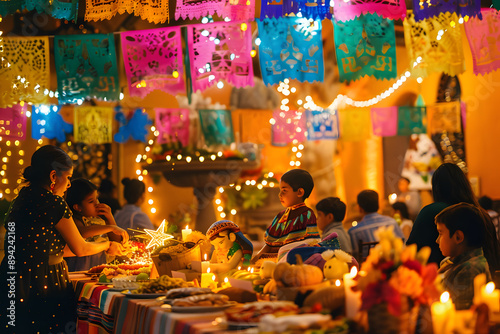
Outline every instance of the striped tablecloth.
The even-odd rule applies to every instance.
[[[138,299],[124,296],[121,292],[110,290],[107,285],[103,285],[89,279],[89,277],[81,274],[69,274],[73,283],[78,300],[77,310],[78,314],[78,333],[96,333],[100,334],[109,333],[128,333],[135,334],[144,333],[201,334],[221,331],[222,329],[215,321],[218,317],[223,317],[223,312],[197,313],[175,313],[166,308],[162,308],[163,302],[152,299]]]

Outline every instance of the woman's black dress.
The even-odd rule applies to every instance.
[[[10,208],[5,224],[7,231],[5,238],[5,256],[0,266],[0,333],[74,333],[76,328],[76,304],[73,287],[68,277],[67,263],[63,260],[63,250],[66,243],[54,226],[63,218],[71,218],[71,212],[64,199],[42,188],[29,186],[22,189]]]

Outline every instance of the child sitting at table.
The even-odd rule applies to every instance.
[[[117,226],[111,212],[111,208],[107,205],[99,202],[97,188],[93,183],[85,179],[80,178],[72,181],[72,186],[67,191],[66,201],[73,213],[73,217],[75,224],[83,238],[88,242],[93,242],[107,240],[116,241],[126,243],[128,240],[128,233],[123,229]],[[106,263],[106,254],[102,252],[94,255],[82,257],[73,257],[65,258],[70,272],[87,270],[94,266]],[[101,214],[105,219],[100,218]]]
[[[449,292],[453,302],[457,310],[468,309],[471,307],[474,295],[474,279],[478,274],[485,273],[487,277],[487,281],[491,281],[491,277],[487,261],[483,254],[482,246],[485,239],[485,223],[482,215],[479,209],[473,205],[464,202],[447,207],[435,217],[438,233],[437,242],[442,253],[446,258],[441,262],[439,273],[444,274],[443,284],[445,289]]]
[[[310,195],[313,189],[314,185],[313,179],[307,171],[299,169],[294,169],[284,173],[280,181],[280,189],[279,198],[281,203],[286,209],[278,214],[265,232],[265,244],[259,252],[251,261],[255,263],[258,259],[276,261],[280,247],[295,242],[311,238],[319,238],[319,234],[316,223],[316,217],[314,213],[304,202]]]

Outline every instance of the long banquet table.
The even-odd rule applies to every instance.
[[[119,291],[114,291],[107,286],[99,283],[83,274],[70,273],[70,278],[73,283],[78,301],[77,311],[78,315],[77,333],[121,333],[125,334],[152,333],[196,334],[220,332],[226,331],[217,319],[223,317],[223,312],[197,313],[175,313],[166,308],[162,307],[163,302],[153,299],[138,299],[127,297]]]

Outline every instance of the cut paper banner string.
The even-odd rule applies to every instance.
[[[57,19],[72,20],[76,20],[78,12],[78,0],[66,0],[68,1],[53,0],[49,1],[45,0],[5,0],[0,2],[0,15],[4,16],[15,13],[17,10],[21,11],[26,8],[28,11],[35,10],[39,13],[45,13]]]
[[[15,105],[9,108],[0,108],[0,137],[5,139],[20,140],[24,140],[26,136],[26,118],[27,104],[23,102]]]
[[[373,134],[376,136],[384,137],[395,136],[397,135],[398,119],[398,109],[397,105],[392,107],[380,108],[371,108],[371,115]]]
[[[215,84],[223,84],[220,80],[225,80],[235,87],[253,86],[253,72],[252,59],[250,53],[252,46],[252,38],[250,25],[246,23],[228,23],[223,22],[216,23],[192,25],[188,26],[188,43],[191,65],[191,74],[193,91],[206,89],[206,88]]]
[[[391,79],[396,78],[397,74],[396,69],[396,48],[394,26],[394,22],[388,19],[385,19],[375,14],[367,14],[359,17],[354,20],[345,22],[340,22],[334,21],[334,35],[340,80],[342,82],[356,80],[367,75],[372,76],[378,79]]]
[[[353,20],[358,17],[365,14],[374,14],[376,13],[384,18],[392,20],[403,20],[406,16],[407,11],[405,1],[403,0],[359,0],[353,1],[333,0],[335,11],[335,20],[344,22],[345,21]]]
[[[306,128],[307,130],[306,118],[304,114],[300,112],[292,110],[286,112],[278,109],[273,111],[273,117],[274,123],[272,126],[272,146],[285,146],[295,141],[300,142],[304,142],[306,139]]]
[[[482,21],[478,18],[471,18],[464,25],[471,51],[473,60],[473,69],[475,75],[488,73],[500,68],[500,14],[497,10],[490,8],[482,8]]]
[[[255,20],[255,0],[230,0],[226,2],[226,6],[224,7],[222,17],[228,17],[232,21],[243,21],[247,22]]]
[[[341,126],[340,138],[344,141],[362,141],[370,138],[371,133],[370,114],[370,109],[358,108],[360,109],[354,109],[342,110],[339,112],[340,120],[340,128]]]
[[[32,138],[36,140],[42,139],[42,136],[51,139],[55,139],[59,142],[64,142],[66,139],[66,134],[73,132],[73,125],[64,121],[60,113],[61,106],[55,106],[41,105],[39,106],[33,106],[31,118]]]
[[[120,93],[116,60],[114,34],[95,34],[93,35],[76,35],[54,36],[54,48],[59,98],[59,103],[76,103],[81,102],[88,97],[114,101],[119,99],[119,93]]]
[[[307,137],[310,141],[317,140],[338,139],[339,135],[338,112],[334,111],[324,110],[316,111],[306,110],[307,130]]]
[[[147,30],[130,31],[121,33],[121,42],[124,61],[124,65],[128,83],[130,96],[135,96],[144,97],[154,90],[162,90],[174,96],[185,91],[181,34],[181,27],[172,27]]]
[[[114,141],[120,143],[124,143],[128,141],[131,136],[135,140],[141,141],[145,143],[147,142],[148,129],[147,127],[153,123],[148,117],[148,115],[144,109],[139,108],[129,113],[128,119],[122,111],[116,111],[115,118],[120,125],[119,130],[114,136]]]
[[[465,67],[461,31],[456,14],[442,13],[437,17],[431,18],[416,22],[414,16],[411,11],[408,11],[407,19],[403,21],[405,42],[410,62],[410,70],[413,77],[426,77],[433,72],[443,72],[451,76],[455,76],[465,71]]]
[[[427,115],[428,123],[428,132],[431,134],[438,133],[447,132],[451,133],[462,132],[461,125],[461,105],[459,101],[443,103],[438,103],[427,107],[426,111]]]
[[[188,146],[189,140],[189,109],[158,108],[155,108],[155,127],[160,132],[156,140],[159,145],[164,143],[168,144],[180,142],[183,147]]]
[[[0,101],[0,107],[9,107],[21,101],[37,104],[46,103],[48,98],[44,93],[50,86],[50,70],[49,47],[49,40],[47,36],[44,37],[3,37],[3,53],[2,51],[3,64],[0,68]]]
[[[415,15],[415,19],[418,21],[434,17],[438,17],[442,14],[455,14],[462,18],[467,17],[477,17],[482,20],[481,11],[481,0],[448,0],[444,1],[440,0],[428,0],[424,1],[420,0],[413,0],[413,11]]]
[[[175,20],[179,20],[180,18],[185,19],[190,19],[192,20],[199,19],[204,16],[207,16],[217,14],[220,16],[222,16],[226,2],[225,0],[176,0]]]
[[[262,21],[267,18],[279,18],[283,16],[283,1],[285,0],[261,0],[261,11],[260,20]]]
[[[208,146],[217,145],[230,145],[234,140],[233,127],[231,115],[231,110],[199,110],[199,114],[201,127],[205,140],[205,144]]]
[[[426,132],[426,127],[423,121],[426,114],[426,107],[398,107],[398,126],[397,135],[404,136],[408,136],[414,134],[420,134]]]
[[[123,14],[126,12],[135,16],[139,16],[143,19],[155,24],[162,23],[169,20],[169,7],[168,0],[142,0],[138,1],[134,0],[108,0],[104,1],[98,0],[86,0],[85,21],[91,21],[108,20],[117,14]]]
[[[80,142],[88,144],[98,144],[111,143],[113,139],[112,132],[112,125],[114,109],[110,107],[74,107],[74,138],[75,142]]]
[[[285,0],[283,6],[283,16],[291,14],[295,14],[295,16],[299,16],[310,19],[316,20],[331,19],[333,12],[333,7],[331,7],[332,2],[329,0]]]
[[[321,33],[322,30],[321,21],[317,20],[310,23],[308,19],[292,17],[285,17],[287,18],[267,19],[258,22],[259,36],[261,40],[259,51],[260,66],[264,83],[267,85],[272,85],[280,82],[287,78],[291,79],[295,79],[301,82],[324,81],[323,51]]]

